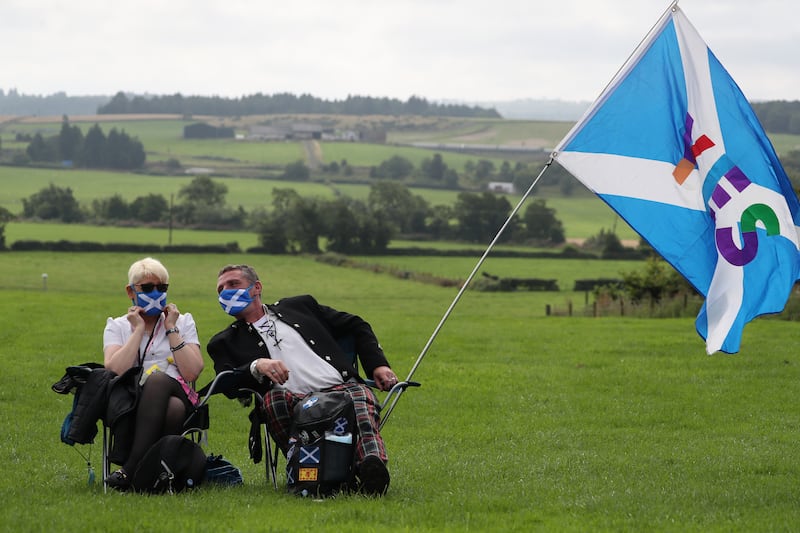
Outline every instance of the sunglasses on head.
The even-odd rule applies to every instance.
[[[147,293],[153,292],[154,289],[156,289],[160,292],[167,292],[169,284],[165,283],[160,283],[156,284],[152,283],[146,283],[142,284],[138,284],[142,292]]]

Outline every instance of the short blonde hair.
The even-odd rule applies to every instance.
[[[150,275],[154,275],[159,279],[161,283],[169,283],[169,274],[167,270],[161,262],[151,257],[147,257],[133,263],[130,267],[128,273],[128,279],[129,285],[133,285],[138,284],[141,280]]]

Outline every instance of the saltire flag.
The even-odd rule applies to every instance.
[[[300,449],[300,453],[299,464],[319,464],[321,457],[321,448],[318,446],[302,446]]]
[[[226,293],[220,293],[219,300],[220,304],[225,312],[228,313],[235,309],[239,308],[244,309],[249,302],[246,298],[249,294],[249,287],[236,290],[228,298]]]
[[[761,314],[781,312],[800,273],[800,252],[798,248],[798,200],[772,146],[743,94],[675,2],[671,5],[592,106],[555,149],[554,159],[608,204],[706,298],[695,324],[698,332],[706,341],[706,352],[738,353],[745,324]]]

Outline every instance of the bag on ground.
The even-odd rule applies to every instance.
[[[288,492],[302,496],[319,497],[331,496],[341,491],[346,491],[353,485],[355,444],[358,433],[355,423],[355,414],[352,400],[347,393],[339,391],[310,393],[295,407],[287,457],[287,484]]]
[[[156,494],[180,492],[185,489],[195,488],[203,482],[206,471],[207,458],[201,447],[196,443],[184,437],[177,435],[166,435],[153,444],[140,461],[132,478],[132,488],[136,491]]]
[[[241,470],[221,455],[212,455],[208,456],[206,463],[205,482],[219,485],[228,486],[243,485],[243,478]]]

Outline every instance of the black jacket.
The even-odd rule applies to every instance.
[[[366,377],[371,377],[374,369],[380,366],[390,366],[370,325],[359,316],[337,310],[320,304],[309,294],[282,299],[269,307],[281,321],[293,327],[316,354],[338,370],[344,381],[354,378],[361,381],[356,368],[356,354]],[[270,358],[267,347],[258,332],[249,324],[241,320],[237,320],[224,330],[216,334],[207,344],[207,352],[214,362],[216,373],[233,369],[247,369],[252,361],[258,358]],[[238,387],[252,389],[263,393],[273,385],[267,380],[261,385],[248,372],[242,372],[243,378]],[[228,397],[247,396],[236,391],[225,391]]]
[[[76,395],[72,410],[69,416],[71,420],[65,442],[84,444],[92,443],[97,432],[97,421],[102,420],[111,430],[112,436],[109,457],[112,463],[122,464],[128,455],[132,444],[135,420],[134,413],[138,399],[138,391],[139,367],[132,368],[120,376],[104,368],[98,364],[89,363],[78,367],[71,367],[62,381],[81,368],[85,369],[81,379],[76,381],[69,389],[56,391],[64,394],[69,393],[73,387]]]

